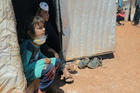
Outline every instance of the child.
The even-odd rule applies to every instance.
[[[28,84],[34,80],[39,79],[37,78],[41,79],[39,86],[38,93],[45,93],[46,89],[50,88],[49,87],[53,82],[55,77],[55,73],[58,69],[60,65],[60,60],[55,58],[48,58],[43,55],[40,51],[40,45],[42,45],[46,40],[44,24],[44,20],[41,17],[37,16],[33,19],[33,21],[30,27],[28,32],[29,40],[24,41],[22,45],[20,47],[21,53],[21,57],[23,65],[23,67],[26,79]]]
[[[125,25],[120,22],[123,21],[124,21],[126,8],[124,12],[123,9],[119,9],[117,13],[117,17],[116,20],[119,26],[120,25]]]

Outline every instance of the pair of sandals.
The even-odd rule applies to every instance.
[[[98,66],[102,66],[102,58],[98,59],[100,58],[95,57],[91,60],[88,58],[82,60],[78,63],[78,67],[81,69],[87,67],[93,69],[97,68]]]

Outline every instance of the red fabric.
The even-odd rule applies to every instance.
[[[55,72],[54,71],[55,67],[54,67],[45,75],[48,77],[48,81],[49,80],[55,77]]]
[[[118,13],[117,16],[117,17],[120,16],[124,18],[125,18],[125,14]]]

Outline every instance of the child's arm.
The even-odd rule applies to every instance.
[[[117,17],[120,16],[124,18],[125,16],[125,14],[118,13],[117,16]]]
[[[56,58],[59,58],[59,55],[58,54],[54,49],[50,48],[49,47],[48,51],[53,53]]]

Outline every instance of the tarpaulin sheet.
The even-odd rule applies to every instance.
[[[0,93],[27,93],[25,92],[26,84],[26,80],[23,73],[22,65],[19,51],[19,47],[17,38],[16,27],[15,18],[12,5],[11,0],[0,0]]]

